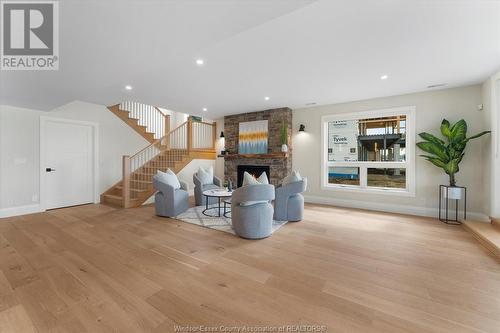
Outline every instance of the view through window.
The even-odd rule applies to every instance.
[[[326,138],[326,186],[372,188],[402,190],[408,190],[408,173],[409,165],[407,159],[408,148],[407,143],[407,129],[409,118],[407,111],[393,114],[375,117],[361,114],[354,119],[344,118],[340,115],[336,116],[325,117],[324,124]]]

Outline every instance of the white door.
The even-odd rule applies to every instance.
[[[63,122],[48,119],[44,123],[44,159],[42,167],[42,173],[45,174],[45,182],[44,189],[46,209],[50,209],[85,204],[94,202],[94,163],[93,159],[94,153],[93,149],[94,145],[93,141],[94,137],[93,133],[94,129],[92,125]]]

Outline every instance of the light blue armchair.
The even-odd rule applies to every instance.
[[[188,193],[188,186],[186,182],[180,181],[181,189],[174,189],[174,187],[159,180],[159,178],[155,175],[153,178],[153,184],[154,188],[158,191],[155,195],[155,207],[156,215],[166,217],[174,217],[184,212],[189,208]]]
[[[203,201],[203,197],[202,193],[207,190],[219,188],[223,187],[222,186],[222,182],[218,177],[214,176],[213,177],[213,183],[211,184],[206,184],[202,185],[197,173],[197,172],[193,174],[193,182],[195,186],[194,189],[195,202],[196,206],[204,205],[206,201]],[[218,200],[217,198],[212,197],[207,199],[210,201],[208,202],[210,206],[210,204],[215,204],[219,201]]]
[[[267,184],[246,185],[233,191],[231,202],[231,211],[232,225],[235,232],[238,236],[248,239],[258,239],[265,238],[271,235],[273,222],[273,207],[271,203],[275,196],[274,185]]]
[[[302,180],[290,183],[276,188],[274,211],[274,220],[296,222],[303,219],[304,207],[304,198],[301,193],[305,192],[307,188],[307,178],[302,178]]]

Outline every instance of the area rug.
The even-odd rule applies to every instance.
[[[175,217],[177,219],[181,221],[197,225],[208,228],[225,232],[235,234],[231,222],[231,218],[222,216],[220,217],[208,217],[202,213],[206,206],[203,205],[190,208],[183,213]],[[286,221],[273,221],[272,230],[272,234],[288,222]],[[216,212],[217,205],[211,205],[211,207],[215,208],[207,212],[211,213]],[[221,209],[221,213],[224,211]]]

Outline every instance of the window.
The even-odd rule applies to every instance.
[[[322,175],[323,188],[362,191],[374,191],[406,195],[414,195],[414,111],[415,107],[404,107],[384,110],[380,110],[348,114],[340,114],[322,117],[323,152]]]

